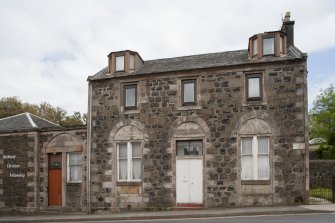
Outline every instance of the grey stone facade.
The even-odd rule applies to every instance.
[[[191,123],[201,128],[195,137],[204,139],[204,206],[209,207],[226,206],[261,205],[284,204],[304,201],[306,197],[306,181],[308,177],[306,159],[306,140],[307,136],[306,125],[307,96],[306,81],[306,58],[301,59],[227,67],[142,75],[135,75],[98,80],[92,80],[91,122],[91,209],[106,209],[160,207],[172,207],[176,206],[175,167],[176,152],[175,145],[175,137],[178,137],[178,126],[184,123]],[[241,180],[240,135],[248,130],[257,134],[262,128],[247,127],[249,119],[255,124],[267,123],[270,137],[270,180],[263,182],[250,182]],[[114,139],[115,133],[124,126],[134,126],[145,136],[140,138],[144,141],[143,152],[143,177],[139,185],[119,185],[116,178],[116,151]],[[262,71],[264,81],[264,96],[262,102],[246,102],[245,97],[245,74]],[[199,87],[197,106],[184,107],[180,105],[180,80],[188,77],[197,78]],[[122,85],[129,82],[137,83],[138,107],[137,111],[121,111]],[[184,134],[188,131],[184,129],[180,132]],[[128,130],[124,135],[131,134]]]

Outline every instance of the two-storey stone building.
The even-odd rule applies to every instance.
[[[223,207],[250,205],[272,205],[293,203],[306,201],[308,188],[307,111],[307,55],[294,46],[294,24],[287,13],[281,30],[256,34],[247,41],[248,49],[233,51],[144,61],[138,53],[130,50],[113,52],[108,55],[108,66],[89,78],[88,161],[88,197],[90,210],[107,209],[111,210],[184,206]]]

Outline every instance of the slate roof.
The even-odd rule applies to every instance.
[[[12,131],[29,130],[33,130],[51,128],[60,128],[60,126],[54,123],[34,115],[29,113],[23,113],[9,117],[1,119],[0,120],[0,132],[5,131]]]
[[[290,46],[288,50],[288,54],[283,56],[277,57],[264,57],[260,59],[250,59],[248,53],[247,49],[243,50],[231,51],[187,56],[171,58],[144,61],[144,65],[139,69],[131,74],[127,74],[127,76],[156,73],[179,71],[198,69],[219,67],[239,65],[261,63],[280,61],[298,59],[300,59],[306,56],[306,54],[302,53],[299,49],[294,46]],[[108,74],[108,69],[106,67],[94,75],[89,77],[88,80],[96,80],[100,79],[111,78]],[[123,73],[119,73],[121,77]]]

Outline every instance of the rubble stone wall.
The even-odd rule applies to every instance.
[[[105,209],[161,207],[172,207],[176,205],[175,166],[176,151],[174,135],[179,125],[185,122],[192,122],[203,127],[204,133],[203,139],[205,147],[204,156],[204,203],[205,207],[284,204],[305,201],[306,177],[306,141],[307,137],[306,126],[307,97],[306,66],[305,61],[288,61],[280,63],[263,64],[221,69],[199,70],[161,74],[152,74],[92,81],[92,132],[91,155],[91,209]],[[269,124],[271,129],[270,140],[270,179],[266,181],[241,182],[240,136],[239,129],[249,119],[261,120]],[[113,129],[123,123],[119,128],[134,122],[139,123],[147,137],[143,138],[142,179],[140,184],[118,185],[117,179],[116,150]],[[250,102],[246,100],[246,80],[245,75],[251,73],[261,73],[263,80],[263,100],[259,102]],[[197,79],[197,106],[181,106],[181,83],[182,79]],[[121,105],[123,84],[137,83],[137,93],[138,109],[133,111],[124,111]],[[133,193],[119,193],[128,190]]]

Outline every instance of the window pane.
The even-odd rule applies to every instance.
[[[139,142],[136,142],[132,143],[132,157],[141,157],[141,144]]]
[[[243,155],[241,160],[242,164],[241,178],[244,179],[253,179],[253,156],[251,155],[245,156]]]
[[[130,61],[129,68],[131,69],[135,69],[135,56],[136,55],[130,54]]]
[[[194,84],[196,83],[193,82],[191,83],[184,83],[184,102],[193,102],[195,101],[194,92],[194,86],[195,88]]]
[[[274,54],[274,38],[272,37],[270,38],[264,38],[263,41],[263,55],[272,54]]]
[[[257,55],[258,54],[258,50],[257,45],[258,47],[257,43],[257,39],[255,39],[253,40],[252,41],[253,46],[252,44],[253,50],[253,55]]]
[[[258,178],[261,179],[268,179],[269,177],[269,156],[267,155],[259,155],[258,158]]]
[[[135,106],[135,103],[136,91],[135,87],[131,87],[133,88],[126,88],[126,107],[131,107]]]
[[[124,56],[120,56],[116,57],[116,71],[120,71],[124,70]]]
[[[118,144],[119,146],[119,157],[120,159],[125,158],[127,158],[127,144]]]
[[[182,156],[186,155],[190,155],[189,148],[189,142],[187,141],[178,141],[177,144],[177,151],[178,151],[177,155]]]
[[[268,137],[258,137],[258,154],[266,154],[270,153],[268,151]]]
[[[82,154],[80,153],[70,153],[69,156],[69,164],[72,165],[81,165],[82,163]]]
[[[252,138],[243,138],[242,141],[242,155],[252,155]]]
[[[119,180],[126,180],[127,178],[127,161],[126,159],[124,160],[119,160]]]
[[[141,159],[139,158],[133,158],[132,161],[133,161],[132,164],[132,179],[140,179],[141,177]]]
[[[81,181],[82,171],[81,165],[79,166],[70,166],[70,170],[69,173],[70,175],[69,180],[74,182],[75,181]]]
[[[259,77],[256,77],[252,78],[248,78],[248,97],[251,98],[256,98],[260,97],[260,79]]]
[[[190,145],[189,150],[190,155],[196,155],[194,156],[201,155],[202,155],[202,141],[190,141]]]

